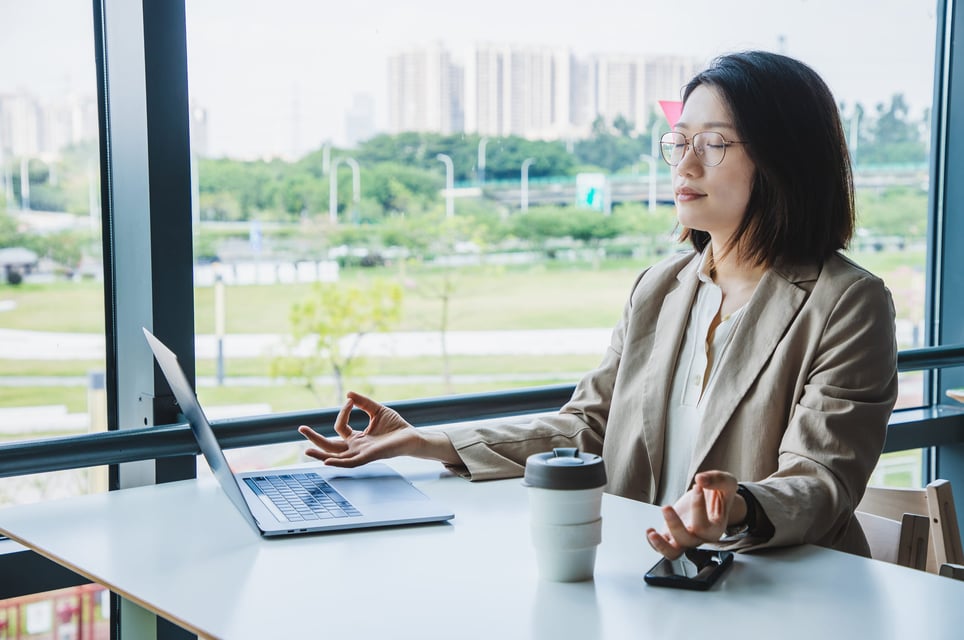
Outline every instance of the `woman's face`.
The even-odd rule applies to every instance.
[[[726,145],[723,161],[718,166],[706,167],[690,145],[679,164],[672,168],[672,174],[678,217],[684,227],[709,233],[716,251],[722,250],[743,219],[751,193],[755,168],[742,144]],[[689,140],[699,132],[714,131],[720,133],[727,142],[740,140],[727,106],[718,91],[712,86],[700,85],[689,95],[675,128]]]

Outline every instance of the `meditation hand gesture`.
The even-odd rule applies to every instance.
[[[742,522],[746,515],[746,506],[743,498],[737,495],[738,483],[734,475],[721,471],[707,471],[695,475],[693,487],[672,506],[661,507],[668,531],[660,533],[650,527],[646,533],[650,545],[668,559],[675,559],[688,549],[709,542],[718,542],[730,524]]]
[[[378,459],[407,455],[436,459],[444,462],[456,464],[461,461],[445,434],[417,430],[394,410],[356,392],[347,392],[348,399],[336,418],[334,429],[341,439],[327,438],[306,425],[299,426],[299,432],[316,446],[305,451],[306,455],[322,461],[327,465],[339,467],[355,467]],[[359,431],[349,426],[349,416],[356,406],[370,417],[366,429]]]

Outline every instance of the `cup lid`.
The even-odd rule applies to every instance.
[[[570,490],[594,488],[606,485],[607,480],[603,460],[599,455],[582,453],[576,448],[555,448],[551,451],[530,455],[526,460],[524,483],[527,486],[552,489],[565,489]]]

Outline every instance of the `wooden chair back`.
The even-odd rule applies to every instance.
[[[925,571],[927,561],[930,533],[928,517],[907,513],[902,515],[899,521],[870,513],[858,511],[856,515],[870,546],[871,558]]]
[[[857,509],[857,517],[870,543],[873,557],[939,574],[942,565],[964,565],[964,554],[950,482],[940,478],[921,489],[890,488],[869,486]],[[920,567],[921,541],[923,536],[926,561]]]

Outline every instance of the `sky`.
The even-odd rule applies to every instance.
[[[917,111],[931,102],[935,33],[935,0],[592,0],[583,4],[544,0],[492,0],[456,3],[451,0],[357,0],[339,3],[297,0],[186,0],[191,100],[207,109],[209,153],[242,157],[286,154],[317,148],[327,139],[339,145],[344,139],[345,114],[357,94],[372,96],[376,105],[376,124],[384,127],[387,56],[404,48],[441,42],[457,55],[473,43],[488,43],[569,47],[576,53],[681,54],[706,60],[723,53],[752,47],[779,51],[808,62],[825,78],[840,102],[872,106],[902,92]],[[0,94],[25,89],[44,96],[94,92],[91,2],[78,0],[0,0],[0,59],[16,62],[0,65]]]

